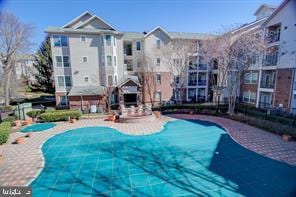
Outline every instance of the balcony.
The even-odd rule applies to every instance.
[[[280,41],[280,35],[281,29],[281,25],[277,24],[279,25],[270,26],[268,29],[268,33],[267,38],[266,37],[268,43],[272,43]]]
[[[198,65],[198,69],[201,70],[207,70],[207,64],[205,63],[201,63]]]
[[[132,48],[132,43],[124,43],[124,55],[127,56],[132,56],[133,55]]]
[[[266,66],[276,66],[278,62],[278,48],[277,46],[275,47],[271,47],[267,49],[265,57],[263,61],[263,65]]]

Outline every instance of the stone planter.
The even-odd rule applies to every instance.
[[[16,144],[23,144],[25,142],[25,138],[23,137],[19,137],[15,139]]]
[[[161,112],[159,111],[155,111],[154,113],[157,118],[160,118],[161,114]]]
[[[282,136],[283,140],[289,142],[287,141],[292,141],[292,136],[291,136],[287,134],[283,134]]]
[[[115,115],[111,114],[109,114],[108,117],[108,121],[114,121],[115,119]]]
[[[19,127],[23,126],[22,125],[22,122],[19,120],[15,120],[17,121],[13,121],[12,126]]]

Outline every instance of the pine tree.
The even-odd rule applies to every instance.
[[[38,90],[43,91],[47,93],[53,93],[54,91],[52,75],[53,75],[52,60],[51,50],[50,39],[51,38],[47,37],[46,38],[42,43],[35,56],[35,62],[33,65],[37,71],[37,72],[34,76],[36,80],[37,81],[33,84],[32,85],[32,89],[34,90]]]

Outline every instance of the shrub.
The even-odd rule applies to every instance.
[[[44,113],[40,110],[33,110],[31,111],[30,111],[26,113],[29,117],[34,118],[40,117],[41,113]]]
[[[0,125],[0,145],[6,143],[8,139],[11,129],[11,125],[10,122],[2,122]]]
[[[1,121],[5,122],[9,122],[11,123],[16,120],[17,120],[17,117],[15,116],[9,116]]]
[[[47,112],[41,114],[40,117],[43,121],[49,122],[62,121],[66,121],[70,118],[79,119],[81,116],[81,112],[77,110],[64,110],[58,111],[60,110],[54,111],[56,110]]]

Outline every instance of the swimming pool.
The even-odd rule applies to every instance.
[[[220,127],[214,124],[201,121],[177,120],[166,124],[162,132],[147,136],[131,136],[123,134],[114,129],[107,127],[88,127],[76,129],[57,135],[51,138],[43,145],[42,149],[45,159],[45,167],[38,177],[31,184],[33,191],[33,196],[64,196],[68,195],[77,196],[182,196],[200,196],[291,196],[296,189],[296,167],[273,160],[259,155],[244,148],[232,140],[228,134]]]
[[[52,128],[56,126],[56,124],[52,123],[35,123],[37,124],[33,124],[26,127],[21,130],[21,132],[27,133],[28,132],[35,132],[44,131]]]

